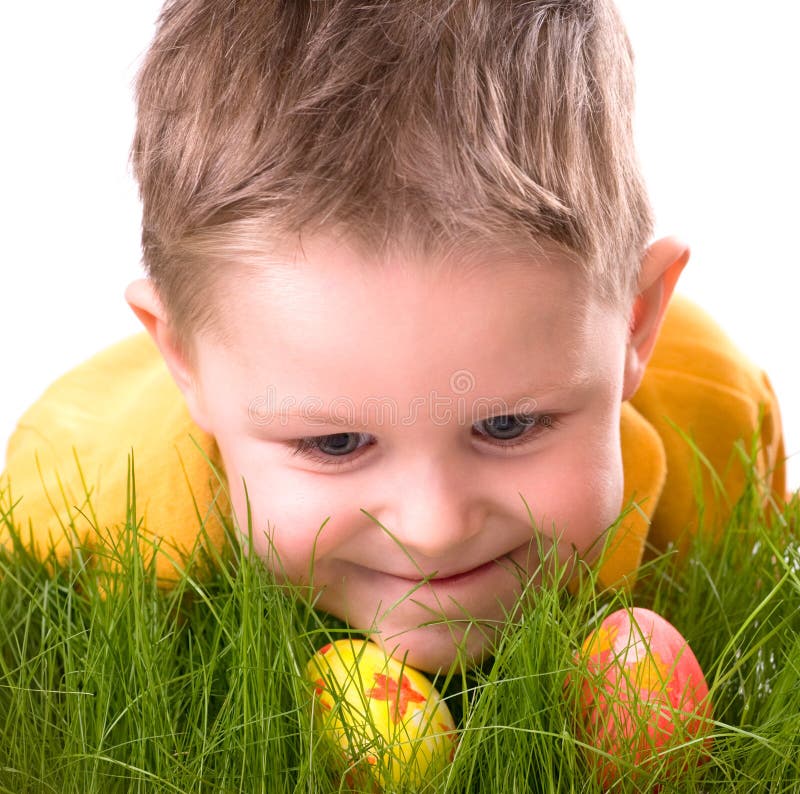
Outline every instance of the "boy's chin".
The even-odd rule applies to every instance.
[[[456,624],[452,622],[445,624],[434,624],[412,629],[400,629],[387,625],[382,625],[378,631],[371,633],[370,638],[379,644],[386,653],[420,671],[445,674],[452,669],[457,671],[477,665],[493,653],[498,630],[493,626],[470,622],[461,628]]]

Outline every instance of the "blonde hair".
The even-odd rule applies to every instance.
[[[631,123],[634,90],[631,48],[615,8],[603,0],[167,0],[137,81],[138,118],[131,156],[143,203],[143,260],[184,347],[196,331],[212,329],[217,322],[213,297],[224,265],[259,239],[292,239],[303,233],[340,229],[360,245],[379,253],[392,246],[433,253],[458,244],[513,238],[531,245],[547,240],[573,256],[601,298],[619,304],[632,296],[641,257],[652,232],[652,214],[635,155]]]

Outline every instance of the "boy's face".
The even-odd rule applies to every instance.
[[[225,346],[204,337],[197,339],[194,396],[188,401],[197,422],[217,438],[239,524],[247,531],[246,481],[256,552],[267,557],[273,547],[289,581],[307,584],[312,571],[320,606],[362,631],[377,630],[376,640],[418,668],[432,670],[451,664],[460,641],[473,660],[485,653],[521,591],[521,582],[540,568],[540,541],[555,542],[559,561],[595,554],[598,538],[620,513],[623,487],[619,424],[628,329],[625,316],[593,299],[574,265],[553,254],[525,259],[491,251],[467,265],[400,260],[371,263],[333,239],[316,239],[295,254],[276,256],[257,274],[232,276],[220,298],[230,335]],[[468,616],[477,622],[465,632]]]

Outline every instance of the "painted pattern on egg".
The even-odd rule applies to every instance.
[[[577,729],[580,739],[586,743],[588,759],[604,789],[610,789],[626,776],[635,781],[658,771],[663,777],[673,779],[706,760],[711,747],[712,707],[704,675],[686,640],[670,623],[650,610],[634,608],[613,612],[584,641],[576,658],[582,666],[578,679],[567,679],[568,689],[577,685],[579,716]]]
[[[358,640],[339,640],[320,649],[307,665],[306,674],[313,686],[316,724],[325,740],[338,747],[346,781],[370,789],[383,789],[402,783],[411,787],[420,786],[445,768],[454,755],[456,743],[455,725],[448,708],[434,687],[421,673],[388,656],[375,643]]]

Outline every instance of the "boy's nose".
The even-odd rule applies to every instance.
[[[445,466],[420,467],[419,476],[404,478],[404,486],[396,490],[394,509],[390,511],[394,520],[386,525],[398,543],[414,556],[440,560],[449,555],[466,541],[479,533],[485,522],[485,515],[476,499],[476,494],[463,484],[458,477],[443,471]]]

